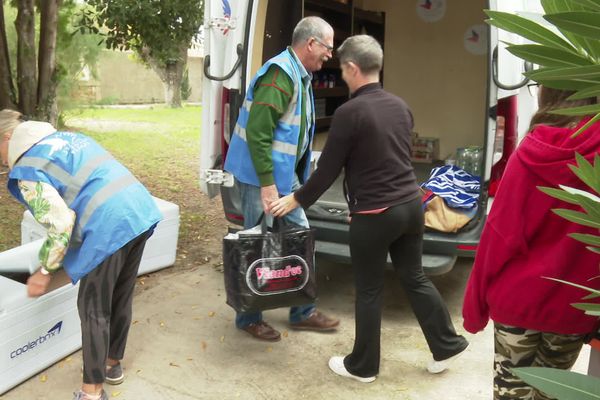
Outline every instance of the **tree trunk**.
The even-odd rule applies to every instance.
[[[57,85],[56,78],[56,48],[58,25],[58,11],[61,0],[45,0],[41,2],[41,15],[38,66],[39,76],[37,91],[37,117],[41,119],[54,123],[57,117],[56,112],[56,89]]]
[[[166,78],[163,82],[165,93],[165,101],[167,105],[173,108],[178,108],[182,107],[181,98],[181,83],[186,63],[185,59],[181,59],[174,63],[168,64],[165,69]]]
[[[16,24],[18,40],[17,55],[17,77],[19,97],[19,104],[21,111],[26,115],[33,116],[36,110],[37,90],[37,76],[35,42],[35,25],[34,0],[19,0]]]
[[[4,0],[0,0],[0,110],[7,108],[16,109],[16,94],[12,79],[6,32],[4,20]]]
[[[179,56],[176,62],[169,63],[166,66],[159,63],[151,57],[149,49],[143,49],[141,55],[143,60],[151,66],[151,67],[157,74],[163,83],[165,95],[165,103],[172,108],[178,108],[182,107],[181,100],[181,84],[183,75],[187,62],[187,50],[190,43],[180,44],[179,51]]]

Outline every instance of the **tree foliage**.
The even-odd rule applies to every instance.
[[[105,44],[108,49],[134,50],[140,59],[157,73],[165,85],[165,101],[172,106],[181,106],[180,86],[187,59],[187,50],[198,33],[203,21],[204,0],[87,0],[91,8],[82,13],[81,26],[95,32],[100,32],[105,35]]]
[[[74,16],[80,7],[75,0],[15,0],[8,2],[0,1],[0,108],[8,108],[17,109],[29,116],[55,123],[59,113],[60,94],[63,100],[70,98],[72,88],[84,64],[94,65],[99,53],[98,37],[94,35],[83,35],[74,29]]]
[[[88,69],[93,76],[102,48],[100,44],[102,38],[97,34],[82,32],[78,29],[79,16],[82,6],[74,1],[64,2],[59,14],[57,46],[57,70],[58,86],[57,93],[58,105],[61,112],[76,105],[78,100],[73,98],[73,93],[79,84],[84,69]]]

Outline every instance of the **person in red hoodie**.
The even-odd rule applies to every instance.
[[[537,366],[565,369],[572,367],[587,336],[598,329],[598,318],[587,315],[571,306],[587,294],[584,290],[550,280],[544,277],[556,278],[600,289],[600,281],[589,279],[599,274],[599,255],[585,249],[585,245],[569,237],[570,232],[597,234],[597,230],[570,222],[550,211],[556,208],[579,208],[549,196],[540,191],[538,187],[556,187],[563,185],[584,190],[590,190],[567,166],[576,164],[575,153],[581,154],[590,162],[600,150],[600,123],[595,123],[584,133],[572,139],[572,134],[590,118],[556,115],[548,113],[555,109],[596,103],[596,98],[573,101],[566,100],[573,92],[540,87],[539,98],[540,109],[532,118],[530,130],[509,161],[483,231],[472,271],[466,289],[463,307],[464,328],[473,334],[484,329],[490,318],[494,323],[495,350],[494,369],[494,399],[550,399],[546,395],[527,385],[509,370],[516,367]]]

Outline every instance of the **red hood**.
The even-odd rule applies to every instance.
[[[574,139],[570,136],[589,119],[585,119],[575,128],[563,128],[540,125],[528,134],[519,146],[516,155],[522,163],[524,167],[544,181],[550,186],[556,186],[572,180],[572,173],[567,164],[576,164],[575,157],[575,152],[580,154],[590,161],[600,150],[600,121],[594,124]]]

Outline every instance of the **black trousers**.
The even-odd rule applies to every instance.
[[[352,353],[345,357],[344,363],[347,370],[356,376],[367,377],[378,375],[380,360],[380,337],[383,285],[388,252],[422,330],[434,359],[440,361],[459,353],[467,347],[468,343],[465,338],[456,333],[446,306],[438,291],[423,271],[421,261],[424,224],[420,198],[392,207],[380,214],[354,214],[350,224],[350,248],[356,288],[355,321],[355,341]]]
[[[81,280],[78,295],[78,312],[81,320],[83,363],[83,382],[87,384],[100,384],[104,382],[107,357],[118,360],[123,358],[132,317],[132,308],[133,294],[137,275],[145,244],[152,232],[145,232],[124,246],[104,261]]]

